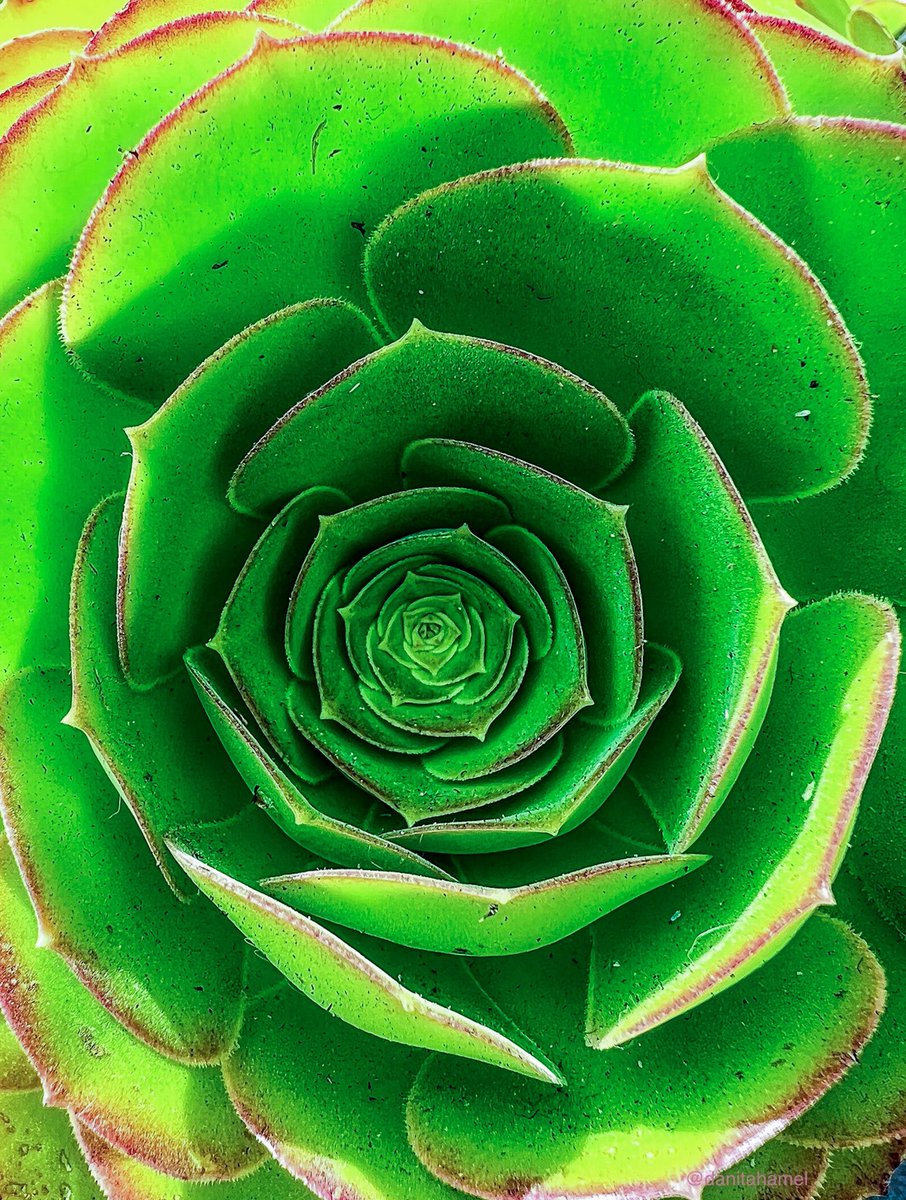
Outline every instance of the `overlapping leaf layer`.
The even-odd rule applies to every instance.
[[[0,10],[0,422],[3,604],[0,608],[0,1124],[0,1194],[118,1200],[433,1200],[723,1196],[732,1171],[801,1182],[758,1193],[856,1200],[884,1189],[906,1139],[906,879],[898,606],[906,602],[906,470],[902,438],[904,74],[901,0],[526,0],[359,0],[341,14],[329,0],[256,0],[207,12],[194,0],[84,0],[3,0]]]

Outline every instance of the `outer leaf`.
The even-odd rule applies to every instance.
[[[584,936],[534,954],[481,963],[481,980],[548,1045],[556,1045],[570,1087],[558,1091],[543,1089],[531,1081],[517,1080],[503,1093],[492,1072],[477,1064],[430,1059],[416,1082],[408,1104],[408,1130],[417,1154],[434,1173],[473,1195],[516,1200],[611,1195],[698,1198],[704,1180],[757,1150],[837,1081],[874,1028],[883,998],[883,977],[867,946],[840,924],[821,917],[809,923],[796,947],[702,1010],[650,1034],[630,1052],[597,1052],[582,1041],[578,996],[586,968]]]
[[[781,949],[818,905],[832,903],[830,886],[846,850],[861,790],[883,730],[896,677],[900,641],[891,611],[876,601],[850,596],[829,599],[791,615],[781,639],[781,655],[772,702],[759,739],[728,802],[696,847],[713,858],[706,873],[638,903],[632,930],[613,920],[597,926],[588,1033],[596,1046],[614,1046],[676,1016],[741,979]],[[746,868],[740,871],[740,852],[746,856]]]
[[[525,953],[559,940],[648,891],[684,875],[707,860],[698,856],[662,856],[613,862],[511,888],[495,888],[382,872],[321,870],[263,880],[266,889],[308,915],[356,929],[397,943],[450,954],[493,955]]]
[[[32,1091],[40,1087],[40,1082],[18,1041],[5,1019],[0,1019],[0,1093]]]
[[[36,104],[67,76],[70,67],[66,65],[55,68],[32,77],[0,93],[0,135],[5,135],[11,126],[30,108]]]
[[[795,22],[754,15],[745,19],[768,52],[787,89],[794,112],[804,114],[819,113],[829,115],[856,116],[889,121],[903,121],[906,116],[906,75],[902,50],[882,55],[871,54]]]
[[[52,29],[26,35],[0,44],[0,90],[5,90],[34,76],[61,65],[67,65],[71,56],[81,50],[91,36],[91,30],[72,28]]]
[[[810,495],[833,485],[860,460],[870,410],[863,372],[853,342],[822,288],[802,260],[715,186],[700,157],[679,170],[662,171],[602,162],[528,163],[461,180],[426,193],[392,215],[369,243],[365,270],[375,301],[390,330],[401,331],[415,317],[435,327],[489,337],[551,358],[600,388],[625,412],[645,388],[662,388],[678,396],[706,430],[743,495]],[[814,415],[809,422],[796,415],[806,408]]]
[[[834,1147],[857,1147],[866,1143],[884,1143],[906,1137],[906,1095],[902,1084],[906,1072],[906,940],[873,909],[860,885],[845,871],[835,884],[840,916],[868,941],[885,971],[889,998],[877,1031],[852,1070],[839,1085],[787,1131],[787,1136],[798,1143]]]
[[[292,21],[314,31],[324,29],[337,14],[343,0],[253,0],[248,6],[249,11],[262,15],[268,15]]]
[[[630,414],[639,447],[631,471],[612,488],[616,498],[629,504],[628,533],[638,562],[648,630],[655,640],[672,646],[684,666],[679,683],[634,764],[634,776],[656,815],[669,847],[682,851],[694,841],[722,805],[757,737],[771,691],[781,624],[793,601],[782,588],[741,498],[704,433],[680,402],[662,393],[648,393]]]
[[[237,1180],[200,1182],[177,1180],[159,1173],[117,1150],[87,1128],[76,1124],[76,1136],[94,1175],[100,1182],[106,1194],[120,1200],[310,1200],[311,1192],[270,1159],[246,1177]]]
[[[365,318],[349,305],[323,301],[284,309],[245,330],[210,356],[146,423],[129,432],[134,454],[120,550],[119,627],[121,656],[131,678],[141,687],[173,671],[185,649],[213,635],[221,608],[259,529],[229,509],[225,497],[231,473],[248,450],[297,397],[317,388],[354,358],[373,349],[378,342]]]
[[[0,847],[0,1005],[43,1082],[45,1103],[70,1109],[77,1118],[121,1151],[158,1170],[184,1178],[231,1178],[243,1173],[260,1160],[263,1152],[240,1125],[223,1089],[218,1068],[188,1067],[163,1057],[129,1034],[78,982],[63,961],[49,948],[37,946],[35,919],[8,848]]]
[[[145,33],[184,18],[206,12],[205,0],[127,0],[97,31],[89,47],[89,52],[95,56],[110,53]],[[217,12],[240,12],[248,7],[237,0],[218,0]]]
[[[900,1163],[906,1150],[906,1143],[900,1142],[849,1150],[836,1151],[831,1155],[829,1169],[822,1190],[822,1200],[867,1200],[874,1197],[887,1195],[892,1175]],[[896,1196],[896,1190],[890,1189],[891,1200]]]
[[[64,27],[70,24],[72,16],[72,0],[5,0],[0,9],[0,42],[52,27]],[[92,28],[97,28],[110,14],[115,0],[81,0],[79,7],[80,21]]]
[[[61,954],[98,1000],[141,1039],[177,1059],[199,1062],[216,1060],[235,1035],[243,968],[243,946],[229,926],[204,903],[181,903],[169,888],[129,811],[124,808],[81,734],[59,724],[71,698],[68,672],[27,672],[13,678],[0,697],[0,716],[5,750],[0,765],[5,824],[38,915],[41,941]]]
[[[410,442],[426,437],[473,438],[480,429],[482,445],[517,455],[588,489],[598,488],[618,473],[631,458],[632,444],[627,424],[604,395],[560,367],[511,347],[430,331],[416,321],[396,343],[369,356],[293,407],[257,444],[237,470],[230,487],[231,501],[240,512],[268,515],[304,489],[319,485],[344,487],[357,501],[398,490],[403,454]],[[360,438],[362,429],[369,429],[369,456],[362,460]],[[513,403],[501,404],[502,397],[513,397]]]
[[[544,1081],[559,1083],[559,1076],[530,1052],[484,1024],[410,990],[328,930],[273,899],[174,849],[181,864],[204,891],[295,986],[320,1006],[351,1025],[388,1040],[468,1057]]]
[[[405,1098],[425,1054],[366,1035],[336,1020],[285,986],[247,1011],[237,1049],[223,1067],[229,1092],[243,1119],[281,1163],[319,1196],[339,1195],[350,1200],[453,1200],[461,1195],[429,1174],[411,1151],[404,1123]],[[302,1093],[307,1103],[298,1103]]]
[[[210,821],[230,815],[249,802],[240,777],[222,752],[183,670],[148,692],[137,692],[125,678],[117,650],[115,613],[117,548],[122,500],[116,496],[98,506],[87,522],[73,576],[71,635],[73,702],[66,721],[83,732],[135,818],[161,868],[174,887],[179,889],[163,840],[175,828],[190,821]]]
[[[642,8],[631,0],[609,0],[605,9],[572,1],[553,7],[538,0],[521,3],[517,17],[507,0],[448,0],[442,7],[428,0],[362,0],[338,21],[336,28],[402,30],[450,37],[502,56],[530,76],[561,111],[583,155],[662,165],[680,165],[720,132],[764,120],[785,110],[783,90],[757,40],[727,5],[709,0],[647,0]]]
[[[882,742],[875,765],[866,783],[847,861],[848,867],[862,882],[874,900],[906,937],[906,807],[903,803],[903,781],[906,776],[906,688],[901,683],[895,696],[887,733]]]
[[[131,392],[161,399],[201,360],[240,329],[289,303],[325,295],[364,300],[360,269],[364,238],[393,207],[420,189],[483,164],[563,152],[566,135],[551,109],[525,80],[495,59],[451,44],[379,35],[333,35],[280,43],[263,34],[245,59],[201,91],[149,134],[112,182],[83,235],[68,278],[63,323],[65,338],[92,371]],[[407,123],[391,138],[372,135],[377,114],[406,111]]]
[[[59,341],[56,325],[60,286],[54,282],[38,290],[0,323],[0,357],[4,366],[0,383],[0,457],[5,467],[0,480],[0,567],[6,598],[0,609],[0,677],[7,677],[21,666],[63,663],[68,659],[67,607],[72,565],[86,513],[105,495],[124,486],[127,468],[122,421],[140,417],[140,409],[113,399],[78,373]],[[11,206],[0,212],[0,224]]]
[[[891,267],[906,251],[903,178],[906,159],[906,128],[864,121],[803,119],[742,134],[708,154],[723,186],[788,241],[821,277],[859,344],[875,400],[872,436],[861,468],[840,488],[808,503],[760,505],[754,516],[780,574],[799,598],[824,595],[835,589],[855,587],[900,601],[906,600],[906,580],[902,531],[906,491],[902,381],[906,365],[906,279]],[[809,180],[802,202],[792,200],[788,186],[792,177]],[[808,425],[821,420],[813,404],[802,402]]]
[[[819,1195],[825,1197],[824,1185],[829,1157],[826,1152],[794,1146],[776,1138],[768,1142],[753,1154],[714,1177],[703,1191],[703,1200],[771,1200],[812,1200]]]
[[[40,1092],[30,1092],[17,1095],[0,1095],[0,1127],[4,1131],[0,1146],[0,1195],[7,1197],[71,1197],[75,1200],[102,1200],[102,1194],[98,1189],[82,1157],[66,1113],[43,1107]]]
[[[128,161],[148,127],[207,80],[246,53],[260,25],[250,16],[208,14],[151,32],[121,50],[100,58],[78,58],[72,65],[66,80],[24,116],[0,142],[0,188],[18,201],[0,211],[0,241],[5,251],[0,268],[0,311],[12,306],[27,292],[67,269],[70,253],[101,190],[126,156]],[[90,15],[80,4],[81,22]]]

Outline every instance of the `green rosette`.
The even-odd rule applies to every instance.
[[[208,12],[190,0],[83,0],[0,3],[0,397],[0,579],[0,1125],[0,1195],[119,1200],[592,1200],[710,1200],[728,1186],[762,1195],[855,1200],[883,1193],[903,1153],[906,889],[899,608],[906,600],[902,404],[904,77],[901,0],[565,0],[552,4],[360,0],[342,13],[322,0],[261,0]]]

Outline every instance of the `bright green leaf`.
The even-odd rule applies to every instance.
[[[215,1061],[231,1042],[238,1022],[244,948],[232,929],[204,901],[184,902],[174,896],[129,811],[123,805],[81,733],[59,724],[71,700],[68,672],[49,672],[28,671],[12,678],[0,698],[0,721],[5,735],[0,771],[5,824],[39,918],[41,941],[63,956],[84,985],[126,1026],[159,1051],[188,1062]]]
[[[762,504],[752,511],[772,558],[787,586],[801,599],[823,596],[837,589],[857,588],[899,601],[906,601],[906,449],[902,381],[906,372],[906,277],[897,267],[906,253],[906,171],[906,128],[865,121],[818,119],[800,119],[742,133],[709,152],[709,160],[723,187],[786,240],[821,278],[859,345],[874,398],[874,418],[865,458],[853,475],[837,489],[799,504]],[[820,427],[821,417],[811,400],[802,400],[800,422]]]
[[[388,834],[394,841],[427,851],[485,855],[538,843],[559,844],[564,834],[575,828],[596,812],[610,795],[628,769],[643,738],[676,685],[680,672],[678,660],[672,653],[650,643],[646,646],[645,668],[638,705],[625,722],[603,726],[592,721],[593,708],[573,719],[563,731],[563,750],[557,763],[543,779],[515,798],[503,802],[467,821],[460,816],[444,822],[418,825]]]
[[[360,267],[365,238],[389,211],[419,190],[481,166],[564,152],[566,136],[554,113],[522,78],[496,59],[467,49],[410,39],[345,35],[281,42],[262,34],[246,58],[208,85],[149,134],[118,173],[83,234],[67,282],[62,325],[65,338],[91,371],[129,392],[162,400],[197,364],[239,330],[286,305],[324,295],[357,301],[365,299]],[[402,112],[408,117],[391,131],[379,117]]]
[[[461,1193],[435,1180],[415,1157],[407,1138],[404,1118],[405,1100],[424,1053],[376,1038],[345,1025],[285,986],[248,1009],[237,1047],[224,1066],[228,1090],[248,1123],[275,1157],[320,1196],[342,1195],[361,1200],[461,1200]]]
[[[609,0],[605,8],[573,0],[553,7],[544,0],[522,0],[517,15],[510,0],[446,0],[441,6],[433,0],[362,0],[337,22],[335,28],[401,30],[452,38],[504,56],[509,63],[526,73],[555,104],[574,136],[578,152],[589,157],[672,166],[681,165],[718,134],[779,115],[785,111],[784,92],[759,44],[729,5],[710,4],[702,0]]]
[[[427,879],[413,875],[329,870],[272,878],[262,882],[267,890],[308,915],[347,926],[401,944],[450,954],[493,955],[525,953],[566,937],[631,900],[700,866],[705,860],[697,856],[662,856],[617,861],[507,889]]]
[[[67,1113],[43,1107],[40,1091],[16,1095],[0,1095],[0,1126],[3,1130],[3,1137],[0,1141],[0,1195],[7,1197],[70,1197],[74,1200],[102,1200],[102,1195],[82,1158]]]
[[[695,847],[712,858],[707,870],[635,905],[631,929],[614,919],[597,925],[588,1032],[596,1045],[613,1046],[639,1035],[741,980],[784,946],[818,905],[832,903],[831,884],[847,847],[861,791],[889,711],[898,661],[899,637],[892,611],[877,602],[861,596],[840,596],[793,613],[781,636],[780,658],[772,700],[760,736],[726,804]]]
[[[163,842],[167,833],[189,821],[211,821],[236,812],[248,799],[241,780],[220,748],[183,669],[149,691],[136,691],[123,674],[116,638],[117,549],[122,503],[118,496],[100,504],[87,522],[74,571],[71,608],[72,706],[66,722],[83,731],[137,822],[159,864],[175,889],[182,885],[174,874]]]
[[[129,676],[142,687],[173,671],[186,648],[212,637],[224,602],[260,528],[228,507],[225,496],[232,472],[252,445],[300,397],[322,384],[355,357],[373,350],[378,341],[364,317],[348,305],[322,301],[282,310],[243,331],[204,362],[146,423],[129,431],[133,457],[120,552],[121,586],[118,599],[121,654]]]
[[[771,691],[780,627],[793,601],[782,588],[744,504],[710,442],[682,404],[664,393],[647,393],[630,414],[639,450],[630,471],[613,486],[611,496],[628,505],[628,533],[638,564],[647,630],[654,639],[676,650],[684,667],[680,681],[634,763],[634,776],[660,822],[668,847],[686,849],[721,807],[757,736]]]
[[[185,1066],[160,1055],[126,1031],[78,981],[64,961],[50,948],[36,945],[38,933],[34,915],[8,848],[0,845],[0,1006],[28,1053],[43,1083],[45,1104],[67,1109],[105,1140],[149,1166],[181,1178],[230,1178],[243,1174],[262,1158],[262,1151],[233,1112],[217,1067]]]
[[[0,480],[0,571],[6,598],[0,609],[0,678],[28,665],[61,665],[68,661],[68,597],[73,562],[86,515],[101,498],[124,487],[128,472],[128,443],[121,429],[124,422],[143,417],[138,405],[126,405],[83,377],[63,350],[57,331],[60,284],[52,283],[38,290],[0,323],[0,354],[4,367],[0,383],[0,458],[5,465]],[[0,224],[9,207],[0,211]]]
[[[251,16],[210,14],[201,19],[157,31],[129,46],[100,58],[80,57],[74,61],[65,80],[0,143],[0,187],[17,201],[0,209],[0,243],[5,247],[0,269],[0,311],[14,305],[26,293],[65,270],[86,219],[111,176],[134,155],[141,139],[152,125],[199,86],[248,52],[260,24]],[[80,3],[80,24],[89,19]]]
[[[231,707],[224,679],[217,679],[216,662],[209,653],[195,652],[187,658],[188,669],[211,724],[254,796],[256,801],[291,839],[327,860],[355,869],[403,870],[433,876],[446,876],[445,872],[409,850],[395,845],[351,822],[367,822],[368,797],[328,766],[333,779],[317,785],[297,784],[273,760],[237,707]],[[325,805],[329,811],[321,811],[316,801]]]
[[[522,1078],[501,1089],[499,1077],[480,1064],[429,1058],[410,1096],[407,1117],[411,1141],[421,1160],[441,1178],[475,1195],[512,1200],[577,1197],[602,1194],[696,1197],[706,1175],[740,1160],[777,1134],[839,1079],[874,1029],[883,995],[883,975],[866,945],[839,923],[817,916],[789,951],[707,1006],[649,1034],[629,1051],[596,1051],[584,1045],[580,994],[586,971],[587,939],[581,934],[554,947],[514,958],[478,960],[480,982],[547,1046],[554,1046],[569,1087],[554,1091]]]
[[[625,421],[603,394],[555,365],[506,346],[434,332],[416,323],[395,343],[357,363],[314,396],[302,401],[260,441],[236,472],[229,494],[238,511],[268,515],[302,490],[317,485],[341,487],[359,501],[399,489],[402,455],[411,441],[426,437],[473,438],[480,429],[482,444],[514,454],[591,490],[605,484],[625,466],[632,454],[631,436]],[[368,429],[369,455],[363,460],[360,438]]]
[[[433,327],[490,338],[549,357],[601,389],[625,412],[648,387],[676,394],[706,430],[743,496],[810,495],[832,486],[858,462],[866,437],[870,406],[861,363],[851,338],[816,278],[800,259],[720,190],[699,158],[679,169],[661,170],[601,162],[528,163],[485,173],[429,191],[396,212],[371,238],[365,270],[374,300],[390,331],[400,333],[416,318]]]

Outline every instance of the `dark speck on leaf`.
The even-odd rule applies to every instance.
[[[212,264],[212,270],[219,270],[223,268],[227,265],[229,260],[228,259]]]
[[[366,236],[365,226],[363,222],[353,221],[350,223],[351,227],[355,229],[364,237]]]

